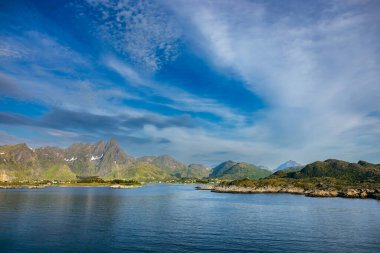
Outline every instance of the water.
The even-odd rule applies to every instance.
[[[234,194],[212,193],[208,191],[195,191],[193,185],[150,185],[140,188],[132,189],[88,188],[61,188],[0,190],[0,252],[144,252],[306,252],[380,252],[380,201],[370,200],[331,198],[309,198],[297,195],[279,194]]]

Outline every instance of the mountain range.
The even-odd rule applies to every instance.
[[[318,161],[304,166],[290,160],[276,168],[273,173],[264,167],[242,162],[226,161],[211,169],[201,164],[184,164],[168,155],[154,156],[146,156],[137,158],[128,156],[115,140],[112,139],[106,142],[100,141],[93,144],[76,143],[64,149],[56,147],[42,147],[33,149],[24,144],[8,145],[0,146],[0,181],[45,180],[74,181],[79,178],[98,177],[106,180],[121,179],[144,181],[150,181],[185,178],[214,178],[232,180],[245,178],[250,179],[257,179],[269,177],[302,179],[306,178],[329,177],[358,182],[372,180],[380,183],[380,165],[361,161],[354,163],[331,159],[324,161]]]
[[[65,149],[56,147],[42,147],[33,149],[24,144],[8,145],[0,146],[0,181],[45,180],[72,181],[79,179],[77,178],[98,177],[106,180],[119,179],[123,179],[143,181],[150,181],[181,178],[214,178],[227,179],[248,178],[253,179],[262,178],[272,175],[270,171],[260,166],[242,162],[226,161],[212,169],[200,164],[190,164],[188,165],[176,160],[169,155],[153,156],[146,156],[137,158],[128,156],[115,140],[112,139],[107,142],[100,141],[93,144],[75,143]]]
[[[115,140],[111,139],[106,143],[102,141],[92,144],[76,143],[65,149],[54,147],[44,147],[33,149],[29,148],[26,144],[8,145],[0,146],[0,181],[25,180],[55,180],[66,181],[75,180],[79,177],[99,177],[107,179],[159,180],[173,178],[200,178],[207,177],[210,173],[212,169],[200,164],[193,164],[187,165],[176,160],[168,155],[156,156],[149,156],[137,158],[128,156]]]

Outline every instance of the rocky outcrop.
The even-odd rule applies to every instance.
[[[298,194],[302,194],[304,193],[304,189],[296,187],[286,187],[274,186],[252,187],[228,186],[212,185],[211,185],[205,185],[201,186],[197,186],[196,189],[201,190],[210,190],[214,192],[236,193],[287,193]]]
[[[308,190],[304,192],[305,196],[312,197],[337,197],[339,195],[338,191],[334,190],[324,190],[315,189],[311,190]]]
[[[198,190],[211,190],[212,192],[229,193],[281,193],[298,194],[302,194],[308,197],[332,197],[355,198],[370,198],[380,200],[380,189],[348,189],[340,191],[333,189],[305,189],[297,187],[289,186],[274,186],[252,187],[231,186],[213,185],[204,185],[195,187]]]
[[[203,185],[194,187],[198,190],[212,190],[217,186],[215,185],[207,184],[209,185]]]
[[[371,198],[380,200],[380,189],[347,189],[347,190],[338,193],[340,197],[351,198]]]

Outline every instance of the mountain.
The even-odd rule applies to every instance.
[[[187,165],[183,163],[178,161],[172,157],[168,155],[162,155],[160,156],[147,156],[136,158],[136,163],[148,163],[153,165],[163,170],[169,177],[184,178],[201,178],[208,177],[210,170],[206,166],[202,165],[194,166],[193,164]]]
[[[210,175],[211,178],[215,178],[222,177],[227,170],[228,170],[237,163],[233,161],[229,160],[222,163],[212,169],[212,173]]]
[[[280,165],[272,171],[274,172],[287,169],[285,170],[294,171],[301,170],[304,166],[292,160],[290,160]]]
[[[152,161],[151,163],[160,168],[164,170],[169,174],[176,177],[180,178],[184,172],[187,168],[187,165],[180,162],[176,160],[168,155],[160,155],[162,156],[155,157]]]
[[[323,161],[319,161],[306,165],[303,169],[299,171],[288,172],[278,171],[272,175],[276,177],[291,178],[309,178],[328,177],[340,179],[352,182],[359,182],[371,180],[380,182],[380,166],[375,164],[369,163],[364,161],[360,161],[357,163],[351,163],[344,161],[332,159]]]
[[[91,176],[97,176],[104,177],[111,173],[112,171],[117,170],[124,169],[134,161],[134,159],[127,156],[123,149],[119,145],[116,140],[112,139],[106,143],[101,141],[94,144],[89,144],[77,143],[72,145],[64,152],[65,156],[64,160],[77,175],[82,177]]]
[[[212,169],[212,173],[210,175],[211,179],[212,178],[233,179],[246,178],[254,179],[263,178],[268,176],[272,174],[269,170],[263,169],[251,164],[240,162],[240,163],[232,161],[227,161],[225,162],[224,162]]]
[[[98,174],[98,167],[100,160],[103,156],[105,145],[103,142],[99,142],[95,144],[89,144],[77,143],[73,144],[68,148],[64,152],[64,160],[67,165],[72,169],[75,174],[81,177],[94,176]]]
[[[44,147],[31,149],[25,144],[10,145],[0,146],[0,181],[25,180],[39,180],[39,179],[68,181],[74,180],[78,177],[100,177],[106,179],[124,179],[147,180],[161,180],[167,178],[176,178],[193,177],[200,178],[207,177],[211,170],[202,165],[187,165],[176,160],[168,155],[156,156],[149,156],[138,158],[129,157],[119,145],[116,140],[112,139],[105,143],[101,141],[94,144],[75,143],[66,149],[62,149],[57,147]]]
[[[8,145],[0,146],[0,181],[27,180],[62,180],[66,181],[75,180],[76,176],[68,166],[64,163],[64,150],[57,148],[52,148],[48,147],[32,150],[25,144],[18,144],[16,145]]]
[[[182,178],[204,178],[209,176],[211,169],[203,165],[199,164],[193,164],[187,165],[176,160],[168,155],[162,155],[157,157],[155,156],[148,156],[137,158],[137,162],[143,162],[152,164],[161,169],[171,177]]]
[[[99,158],[99,162],[98,167],[99,169],[97,173],[99,177],[100,176],[103,177],[115,170],[126,169],[134,162],[134,159],[128,157],[124,151],[114,139],[111,139],[105,146],[103,152],[103,153]],[[91,158],[93,160],[97,158]]]
[[[210,175],[211,171],[211,168],[208,167],[201,164],[189,164],[184,174],[183,173],[183,177],[190,178],[206,178]]]

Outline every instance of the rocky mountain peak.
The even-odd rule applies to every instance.
[[[119,144],[116,139],[112,138],[107,142],[106,146],[111,147],[118,147],[118,148],[120,147]]]
[[[16,162],[29,164],[35,161],[35,154],[33,150],[28,147],[27,144],[23,143],[22,144],[10,145],[5,145],[0,147],[0,150],[3,156],[10,158],[14,161]]]

